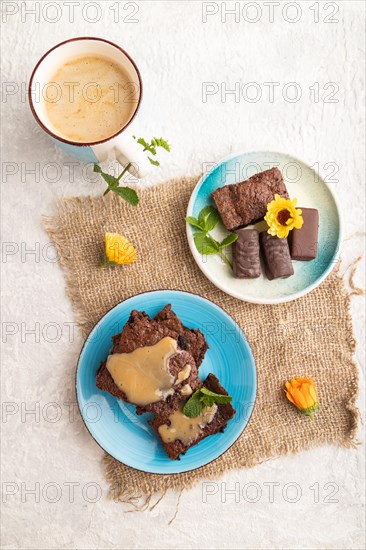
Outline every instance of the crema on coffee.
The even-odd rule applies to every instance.
[[[139,90],[137,84],[124,68],[114,61],[106,57],[97,55],[83,55],[72,59],[60,66],[48,83],[44,94],[47,117],[56,134],[68,140],[83,143],[90,143],[103,140],[112,136],[125,126],[132,117],[137,107],[139,96]]]

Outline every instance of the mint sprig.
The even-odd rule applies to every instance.
[[[132,205],[135,206],[139,203],[139,199],[135,190],[129,187],[122,187],[119,185],[121,180],[130,167],[132,163],[128,163],[117,178],[102,171],[98,163],[94,163],[94,172],[99,173],[108,186],[104,194],[105,195],[112,191]],[[168,142],[161,137],[159,138],[153,137],[149,143],[143,138],[138,138],[137,142],[143,147],[143,151],[148,151],[151,155],[156,156],[157,154],[157,148],[162,148],[169,152],[170,152],[170,146]],[[150,163],[155,166],[159,166],[160,165],[159,161],[148,156]],[[133,139],[137,139],[134,135]]]
[[[143,147],[143,152],[148,151],[151,155],[156,156],[158,147],[162,148],[168,152],[170,152],[170,145],[166,140],[161,137],[159,138],[153,137],[149,143],[143,138],[136,138],[136,136],[133,136],[134,139],[137,139],[137,143]],[[150,163],[155,166],[159,166],[161,162],[148,156]]]
[[[117,179],[113,176],[102,171],[102,170],[98,164],[94,164],[94,168],[93,171],[100,174],[107,184],[109,186],[106,190],[103,195],[105,195],[111,191],[115,193],[122,198],[135,207],[139,203],[139,199],[137,194],[135,190],[129,187],[120,187],[119,184],[121,179],[130,167],[132,163],[129,163],[123,170]]]
[[[219,394],[213,392],[204,387],[200,389],[195,391],[185,404],[183,408],[183,412],[187,417],[192,418],[199,416],[202,412],[205,407],[211,407],[215,404],[224,404],[232,402],[232,397],[227,395]]]
[[[220,218],[218,211],[212,206],[205,206],[200,212],[197,218],[190,216],[185,218],[185,221],[193,227],[195,231],[193,237],[198,252],[203,255],[208,255],[219,254],[226,264],[232,269],[233,265],[223,251],[226,247],[237,241],[238,235],[234,233],[230,233],[220,242],[214,239],[209,233],[209,231],[213,230],[217,224]]]

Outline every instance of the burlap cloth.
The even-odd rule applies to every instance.
[[[130,502],[141,494],[150,496],[156,492],[164,493],[169,488],[181,490],[204,479],[217,478],[228,470],[250,467],[266,459],[328,443],[349,447],[356,446],[358,411],[355,405],[358,391],[358,370],[352,359],[355,346],[349,309],[350,298],[337,267],[317,289],[301,299],[280,305],[257,305],[243,302],[226,295],[209,282],[194,262],[187,243],[184,219],[189,198],[197,178],[180,178],[158,186],[139,191],[140,203],[136,209],[111,193],[105,197],[67,198],[59,201],[59,215],[45,220],[47,229],[58,248],[61,262],[66,272],[67,288],[82,332],[86,336],[95,324],[111,307],[134,294],[155,289],[179,289],[201,294],[226,310],[243,329],[254,354],[258,375],[257,401],[247,428],[234,445],[221,457],[200,469],[183,474],[166,476],[142,473],[120,463],[110,456],[105,457],[107,478],[114,498]],[[301,375],[313,376],[319,395],[319,410],[314,421],[302,415],[286,400],[283,390],[284,380]],[[138,249],[138,260],[134,265],[99,270],[98,265],[103,251],[105,231],[123,233]]]

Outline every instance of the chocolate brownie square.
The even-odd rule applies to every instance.
[[[213,198],[222,219],[224,225],[228,231],[233,231],[257,221],[261,219],[265,216],[267,209],[267,204],[274,199],[275,193],[288,199],[289,197],[281,172],[278,168],[272,168],[255,175],[245,181],[225,186],[218,189],[212,193]]]
[[[198,418],[189,418],[182,414],[182,408],[186,400],[177,400],[173,403],[161,403],[159,411],[156,411],[154,417],[150,423],[160,440],[164,448],[170,459],[175,460],[180,458],[180,455],[184,455],[190,448],[209,436],[224,431],[228,422],[235,414],[235,410],[230,403],[215,405]],[[201,382],[200,387],[204,386],[211,391],[223,395],[228,395],[226,390],[222,387],[216,376],[211,373],[207,377],[203,383]],[[182,439],[177,436],[180,435]]]
[[[192,331],[184,326],[172,310],[170,305],[166,305],[157,315],[155,319],[151,319],[146,313],[133,310],[121,333],[112,337],[113,346],[110,354],[131,353],[138,348],[153,346],[166,337],[174,338],[177,342],[177,352],[171,356],[168,362],[168,371],[176,380],[174,387],[175,393],[165,398],[171,403],[176,399],[183,398],[193,392],[200,384],[194,354],[201,363],[207,347],[203,334],[196,330]],[[96,381],[97,387],[126,402],[131,402],[126,395],[115,383],[104,361],[97,372]],[[137,406],[137,413],[152,412],[159,406],[159,401],[142,406]],[[189,372],[188,376],[179,381],[179,374]]]

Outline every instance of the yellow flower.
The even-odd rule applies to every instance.
[[[295,228],[299,229],[303,226],[302,209],[296,209],[297,198],[290,200],[275,194],[275,199],[267,204],[267,213],[264,219],[269,226],[268,233],[279,238],[286,238],[291,230]]]
[[[314,381],[306,377],[298,377],[285,383],[285,391],[287,399],[299,409],[301,413],[309,416],[313,421],[314,413],[318,408],[318,399]]]
[[[101,268],[107,265],[117,265],[130,264],[136,261],[136,250],[128,241],[125,237],[119,234],[115,233],[105,233],[105,253],[104,258],[101,264]]]

